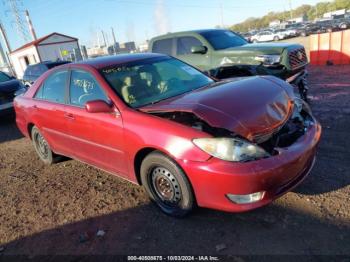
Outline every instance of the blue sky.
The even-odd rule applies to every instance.
[[[271,11],[281,11],[289,9],[289,0],[182,0],[19,0],[21,10],[28,9],[38,37],[54,32],[58,32],[79,38],[80,44],[91,46],[97,43],[97,35],[101,36],[101,28],[105,31],[109,42],[112,43],[111,27],[114,27],[117,41],[122,42],[134,40],[140,43],[158,34],[183,30],[205,28],[211,28],[222,23],[221,16],[225,25],[230,25],[244,20],[249,17],[259,17]],[[12,49],[21,46],[24,42],[17,33],[12,15],[5,10],[9,9],[3,0],[0,4],[0,18],[6,29]],[[315,4],[321,0],[291,0],[292,8],[305,4]],[[222,16],[220,7],[222,5]]]

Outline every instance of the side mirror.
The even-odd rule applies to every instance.
[[[208,48],[206,46],[200,45],[198,46],[192,46],[191,49],[191,53],[194,54],[203,54],[207,53]]]
[[[114,110],[112,106],[106,102],[102,100],[92,100],[94,101],[90,101],[85,104],[85,108],[87,112],[92,113],[109,113],[114,112]]]

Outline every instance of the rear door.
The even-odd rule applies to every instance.
[[[66,155],[70,155],[70,148],[71,150],[70,140],[68,136],[68,132],[67,121],[65,115],[65,106],[66,90],[68,78],[68,70],[60,70],[51,74],[42,84],[39,88],[34,97],[32,107],[34,123],[36,124],[41,131],[51,147],[56,153],[60,153]]]
[[[103,88],[103,84],[97,81],[93,71],[88,71],[80,69],[72,69],[71,72],[69,90],[69,99],[66,111],[67,121],[68,119],[71,139],[71,145],[74,150],[74,157],[105,170],[118,173],[122,175],[127,173],[126,159],[124,154],[123,125],[121,115],[116,113],[90,113],[86,111],[85,104],[90,101],[97,100],[102,100],[110,104],[111,102]]]

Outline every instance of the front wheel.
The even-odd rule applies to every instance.
[[[195,201],[190,183],[185,174],[175,161],[160,152],[155,151],[146,156],[141,165],[141,171],[140,169],[142,185],[144,186],[150,197],[160,208],[165,214],[176,217],[183,217],[191,212],[195,205]]]
[[[281,39],[277,36],[276,36],[272,39],[275,41],[279,41]]]
[[[48,143],[39,130],[36,126],[34,126],[31,131],[31,136],[34,148],[37,153],[39,157],[45,164],[49,165],[57,162],[60,160],[60,156],[55,155],[52,151]]]

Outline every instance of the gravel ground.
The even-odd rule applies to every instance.
[[[316,255],[350,255],[350,174],[349,170],[350,156],[349,152],[350,108],[350,66],[310,67],[311,104],[315,114],[323,126],[323,134],[315,167],[309,177],[297,188],[268,206],[248,213],[234,214],[204,209],[198,209],[190,216],[184,219],[175,219],[162,214],[149,200],[142,188],[76,161],[70,160],[51,166],[44,166],[37,157],[29,140],[22,137],[12,119],[0,121],[0,254],[23,254],[31,256],[46,254],[130,254],[211,254],[215,255],[228,254],[244,255],[269,254]]]

